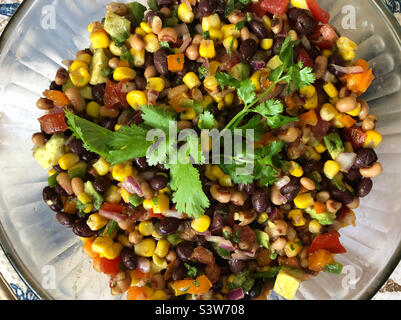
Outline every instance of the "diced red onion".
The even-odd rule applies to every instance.
[[[210,231],[207,231],[203,232],[196,232],[197,235],[201,235],[207,237],[211,236],[211,232]]]
[[[334,68],[338,71],[347,74],[356,74],[363,73],[365,70],[360,66],[354,66],[344,67],[334,64],[332,64],[333,68]]]
[[[247,252],[236,249],[234,253],[231,256],[232,259],[241,260],[251,260],[253,257],[250,256],[248,252],[248,255]]]
[[[275,206],[270,213],[268,215],[270,220],[274,220],[282,218],[280,216],[280,212]]]
[[[176,210],[165,210],[167,211],[163,211],[162,215],[166,217],[170,217],[180,219],[184,219],[188,216],[184,213],[180,213]]]
[[[122,183],[121,186],[123,189],[132,194],[136,194],[141,197],[143,197],[144,194],[142,189],[138,181],[136,180],[131,176],[125,178]]]
[[[227,299],[230,300],[239,300],[244,298],[244,292],[242,288],[238,288],[233,290],[228,293],[227,294]]]
[[[150,272],[151,264],[149,259],[142,257],[138,257],[137,262],[137,269],[144,273],[148,273]]]
[[[232,252],[235,250],[233,245],[232,242],[222,237],[216,236],[208,236],[210,237],[206,237],[206,241],[210,242],[217,243],[219,247],[226,250],[230,252]]]
[[[286,185],[290,182],[290,178],[287,176],[285,176],[281,178],[274,184],[280,189]]]
[[[127,220],[128,218],[127,216],[117,212],[100,209],[99,211],[99,215],[111,220],[114,220],[118,222],[123,222]]]
[[[326,82],[334,82],[335,78],[335,76],[333,74],[326,70],[325,75],[324,73],[323,80]]]
[[[336,162],[340,164],[342,170],[348,171],[353,165],[357,156],[356,153],[349,153],[343,152],[345,153],[341,153],[335,158]]]
[[[150,105],[155,105],[157,100],[159,96],[159,92],[158,92],[154,90],[150,90],[147,92],[147,96],[148,102]]]
[[[265,61],[256,61],[252,60],[250,63],[251,67],[255,70],[257,70],[261,69],[265,67],[266,63]]]
[[[179,53],[185,53],[185,52],[189,46],[190,46],[192,42],[192,38],[190,37],[189,37],[185,39],[182,44],[178,50]]]
[[[190,32],[188,28],[187,24],[184,23],[176,25],[175,29],[177,33],[178,37],[184,37],[184,35],[189,35],[190,33]]]

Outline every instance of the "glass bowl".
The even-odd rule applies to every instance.
[[[105,5],[110,1],[98,0],[83,1],[71,0],[25,0],[2,35],[0,45],[0,234],[1,244],[13,266],[27,284],[42,299],[119,299],[110,295],[107,276],[93,270],[89,261],[81,251],[82,242],[71,231],[60,226],[47,206],[43,203],[41,193],[47,182],[46,172],[36,163],[32,156],[31,135],[39,130],[37,119],[42,114],[35,106],[37,100],[48,86],[64,59],[73,59],[77,51],[89,45],[87,26],[90,22],[99,20],[105,15]],[[320,0],[321,5],[332,14],[331,22],[341,34],[347,36],[359,44],[357,56],[368,60],[373,66],[376,77],[372,86],[365,95],[373,112],[380,117],[378,128],[383,135],[383,141],[377,150],[385,172],[374,180],[374,188],[370,195],[363,199],[361,207],[356,212],[358,226],[341,229],[341,239],[348,252],[337,257],[344,266],[342,275],[324,273],[302,284],[296,298],[301,299],[369,299],[375,294],[397,265],[401,256],[401,178],[401,149],[401,96],[400,61],[401,29],[393,16],[379,0]]]

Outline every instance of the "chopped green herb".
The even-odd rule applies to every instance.
[[[341,274],[343,267],[344,266],[340,263],[336,263],[338,262],[334,263],[328,264],[323,268],[324,270],[324,271],[336,274]]]

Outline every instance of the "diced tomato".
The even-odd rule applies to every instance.
[[[330,14],[321,8],[317,1],[318,0],[306,0],[308,7],[314,17],[319,21],[325,24],[329,23],[330,19]]]
[[[366,140],[367,136],[367,134],[358,126],[353,126],[350,128],[345,128],[344,130],[347,137],[347,139],[351,144],[354,149],[361,149]]]
[[[123,92],[123,88],[124,82],[114,83],[108,80],[107,79],[104,97],[105,108],[118,108],[123,107],[127,105],[127,101],[126,98],[127,92]]]
[[[117,213],[121,213],[125,207],[118,204],[115,204],[104,202],[100,209],[101,211],[105,211]]]
[[[337,33],[335,31],[333,27],[329,24],[325,24],[321,26],[320,25],[319,31],[322,36],[324,40],[332,42],[334,44],[336,43],[339,37]]]
[[[310,57],[308,53],[307,53],[305,49],[302,49],[299,54],[297,60],[298,62],[301,61],[304,67],[312,67],[314,66],[314,62]]]
[[[316,126],[311,126],[310,128],[313,135],[316,140],[321,141],[328,131],[331,126],[331,122],[326,121],[322,120],[319,114],[318,115],[318,122]]]
[[[261,18],[265,13],[265,11],[261,8],[262,2],[263,1],[259,1],[257,2],[252,2],[248,5],[247,10],[247,11],[255,13],[257,16]]]
[[[149,212],[148,213],[149,217],[153,218],[157,218],[161,219],[165,217],[161,214],[158,214],[154,213],[152,209],[151,209],[147,211]]]
[[[59,113],[55,114],[51,114],[43,116],[37,120],[40,122],[41,127],[44,132],[48,134],[52,134],[60,132],[65,132],[68,128],[65,118],[64,114],[62,113]]]
[[[221,68],[222,71],[230,71],[234,66],[240,62],[241,62],[240,58],[235,54],[231,55],[233,56],[231,58],[227,53],[223,55],[219,61],[222,63]]]
[[[289,0],[262,0],[261,6],[260,6],[266,13],[266,11],[270,13],[278,16],[282,16],[287,10],[289,4]]]
[[[346,249],[341,244],[339,239],[340,235],[337,231],[331,231],[331,232],[320,234],[314,239],[309,249],[308,250],[308,254],[311,254],[319,250],[326,250],[332,252],[330,253],[338,254],[345,253]]]
[[[100,258],[100,264],[102,272],[106,274],[115,274],[119,272],[120,271],[119,266],[122,260],[120,256],[116,258],[112,260],[111,260],[104,258]]]

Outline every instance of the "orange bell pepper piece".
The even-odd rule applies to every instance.
[[[181,106],[181,105],[184,101],[189,100],[191,99],[188,93],[184,92],[175,96],[171,99],[169,100],[169,104],[173,107],[176,112],[179,113],[184,111],[188,109]]]
[[[363,94],[368,89],[375,77],[374,76],[372,72],[372,69],[369,69],[369,65],[368,62],[362,59],[360,59],[355,62],[355,66],[359,66],[366,70],[362,73],[356,74],[350,74],[346,75],[347,88],[353,92],[359,95]]]
[[[168,66],[168,70],[172,72],[176,72],[181,71],[183,70],[185,61],[185,57],[184,54],[176,54],[172,55],[169,55],[167,58]]]
[[[320,214],[324,212],[326,212],[327,207],[326,206],[325,204],[319,201],[315,201],[314,204],[314,208],[316,212],[316,214]]]
[[[92,250],[92,245],[94,240],[92,240],[92,239],[85,242],[82,247],[84,253],[91,259],[98,258],[99,256],[100,255]]]
[[[63,92],[55,90],[47,90],[43,93],[46,98],[54,102],[55,105],[61,107],[68,106],[70,103],[68,98]]]
[[[145,290],[143,287],[139,287],[133,286],[128,289],[127,296],[127,300],[145,300],[149,297],[146,296]]]
[[[203,275],[194,280],[181,280],[175,281],[171,283],[171,287],[173,290],[176,296],[182,295],[185,294],[203,294],[209,291],[212,286],[212,284],[209,280],[205,275]]]
[[[350,116],[345,114],[344,114],[339,117],[339,121],[347,128],[351,128],[357,121]]]
[[[331,252],[323,249],[322,249],[315,252],[309,256],[308,261],[308,269],[309,269],[313,271],[322,271],[323,269],[327,264],[334,263],[335,261]]]
[[[314,109],[300,115],[299,117],[299,121],[301,125],[307,125],[316,126],[318,122],[318,119],[316,113]]]

